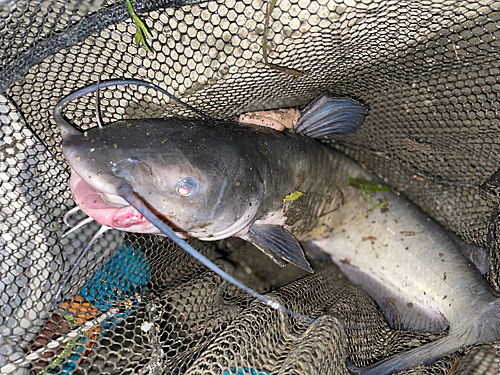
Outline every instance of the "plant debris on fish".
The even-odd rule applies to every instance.
[[[291,193],[284,198],[283,201],[284,202],[289,202],[294,201],[298,199],[305,194],[299,191],[293,191],[295,192]]]
[[[367,217],[371,212],[380,207],[384,206],[388,203],[388,199],[381,200],[377,200],[374,204],[370,195],[367,191],[391,191],[388,187],[373,181],[369,181],[357,178],[350,178],[348,182],[348,186],[354,187],[361,190],[361,194],[365,201],[369,203],[371,207],[358,219],[358,221],[363,219]]]
[[[363,180],[365,179],[354,178],[350,178],[347,185],[360,189],[374,191],[390,191],[390,188],[386,186],[373,181]]]

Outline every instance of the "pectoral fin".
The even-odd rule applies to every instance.
[[[264,224],[253,224],[248,233],[242,236],[243,239],[251,243],[273,259],[275,263],[282,267],[289,262],[313,274],[313,271],[305,256],[301,247],[293,235],[281,226]]]

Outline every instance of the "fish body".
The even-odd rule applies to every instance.
[[[373,210],[366,219],[344,224],[338,227],[333,236],[323,239],[314,240],[315,245],[329,253],[345,274],[358,284],[362,284],[370,295],[379,295],[390,300],[394,307],[380,298],[378,302],[394,316],[393,327],[397,329],[396,308],[402,328],[425,332],[440,332],[448,325],[462,324],[472,319],[479,311],[479,307],[498,302],[481,273],[473,263],[462,254],[454,240],[438,225],[410,203],[403,197],[391,192],[377,192],[374,199],[388,199],[388,204],[382,209]],[[377,280],[377,286],[368,280]],[[427,317],[422,311],[428,311]]]
[[[285,133],[232,123],[216,123],[204,121],[130,120],[111,124],[102,129],[93,129],[82,135],[59,122],[64,141],[63,151],[72,169],[72,189],[75,200],[84,211],[101,223],[118,229],[146,233],[160,233],[152,224],[124,200],[123,186],[128,186],[152,212],[179,235],[204,240],[216,240],[233,236],[242,238],[252,243],[281,265],[290,262],[312,272],[297,241],[308,241],[331,255],[354,283],[361,284],[378,303],[392,327],[435,333],[449,326],[449,333],[446,337],[419,348],[394,356],[367,368],[348,367],[352,373],[388,374],[434,361],[465,346],[500,340],[499,299],[495,297],[477,269],[463,256],[455,243],[444,231],[396,194],[385,192],[373,192],[349,186],[349,178],[371,181],[373,177],[352,160],[313,139],[325,135],[355,129],[364,113],[359,104],[343,99],[330,101],[319,99],[301,118],[295,129],[303,134]],[[373,202],[389,200],[384,207],[374,210]]]
[[[340,226],[332,237],[313,240],[314,244],[329,254],[350,281],[362,287],[376,301],[392,328],[424,332],[440,332],[449,327],[448,336],[423,346],[394,356],[368,367],[357,368],[350,364],[350,372],[354,374],[391,374],[413,367],[433,363],[438,359],[461,348],[479,343],[488,343],[500,340],[500,299],[494,294],[479,270],[459,249],[455,241],[451,236],[403,197],[390,192],[377,192],[372,199],[388,199],[388,204],[382,209],[375,210],[365,219]]]
[[[124,121],[108,125],[103,129],[94,129],[84,134],[73,134],[65,137],[63,147],[64,154],[72,169],[71,188],[75,200],[82,210],[101,224],[132,232],[161,233],[120,198],[117,189],[123,178],[148,205],[155,212],[182,236],[214,241],[236,235],[257,243],[261,237],[269,234],[269,228],[282,228],[293,235],[290,241],[326,236],[340,223],[355,218],[359,211],[340,214],[340,207],[350,207],[355,199],[363,204],[362,197],[346,185],[348,177],[370,177],[357,164],[333,149],[302,135],[284,133],[255,126],[230,123],[216,123],[201,121],[151,120]],[[283,201],[287,196],[299,189],[305,195],[293,201]],[[178,192],[185,180],[191,192],[184,196]],[[284,261],[279,257],[273,257],[277,262]]]

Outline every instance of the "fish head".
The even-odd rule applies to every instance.
[[[200,122],[157,120],[137,120],[113,123],[101,129],[93,129],[84,134],[64,133],[63,152],[72,170],[70,185],[74,200],[85,213],[101,224],[125,231],[140,233],[161,233],[119,194],[121,185],[128,184],[136,195],[146,204],[151,211],[181,236],[198,238],[204,240],[217,240],[242,233],[251,225],[258,211],[263,194],[263,184],[258,172],[241,152],[219,133],[216,126],[208,126]]]

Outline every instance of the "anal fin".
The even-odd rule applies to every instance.
[[[469,332],[455,332],[455,334],[451,334],[422,346],[392,356],[372,365],[365,367],[358,367],[353,364],[349,358],[345,361],[350,375],[389,375],[421,366],[432,365],[435,361],[464,347],[467,343],[469,336]]]
[[[288,263],[291,263],[311,273],[314,272],[306,259],[303,251],[300,245],[293,235],[281,226],[265,224],[253,224],[247,234],[240,237],[251,243],[273,259],[275,263],[282,267]]]

